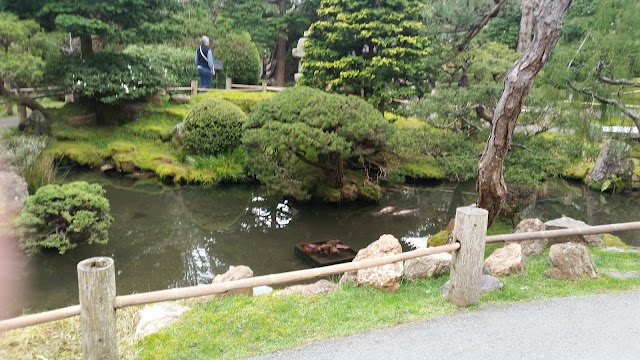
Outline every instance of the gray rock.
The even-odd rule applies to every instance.
[[[181,94],[175,94],[170,96],[170,101],[177,104],[186,104],[190,102],[191,98],[189,95]]]
[[[253,277],[253,271],[247,266],[242,265],[238,266],[230,266],[229,270],[222,274],[216,275],[212,281],[212,284],[214,284],[244,279]],[[246,295],[250,296],[254,293],[251,288],[247,289],[242,289],[232,290],[228,292],[205,297],[201,298],[206,301],[222,297],[226,294],[241,295]]]
[[[593,247],[602,247],[604,244],[603,240],[597,235],[574,235],[570,236],[549,239],[549,244],[565,243],[572,242],[583,243]],[[548,221],[545,224],[547,230],[568,229],[589,226],[582,221],[570,218],[563,215],[561,218]]]
[[[592,259],[591,253],[585,245],[578,243],[563,243],[552,245],[549,254],[551,266],[545,273],[546,276],[559,280],[576,280],[584,276],[596,279],[597,275],[596,267]]]
[[[409,280],[415,280],[425,278],[430,278],[439,276],[449,271],[452,258],[452,255],[448,253],[440,253],[438,254],[430,255],[414,259],[406,260],[404,263],[404,279]]]
[[[400,280],[404,271],[404,267],[402,262],[345,273],[340,280],[340,284],[349,283],[353,283],[359,286],[370,286],[396,292],[400,286]],[[360,250],[353,261],[357,261],[385,257],[402,253],[402,249],[400,243],[394,236],[386,234],[381,236],[379,239],[365,248]]]
[[[601,273],[607,276],[617,279],[625,280],[626,279],[640,279],[640,272],[628,271],[630,272],[623,272],[612,270],[602,270]]]
[[[526,259],[523,255],[521,245],[513,243],[504,247],[496,249],[485,261],[484,268],[485,273],[495,276],[503,276],[516,274],[522,272],[525,266]]]
[[[328,293],[336,289],[336,285],[329,281],[324,279],[312,284],[291,286],[284,289],[273,294],[275,296],[284,296],[294,294],[300,294],[305,297]]]
[[[24,122],[22,130],[27,134],[36,135],[36,136],[45,135],[51,135],[51,126],[49,121],[43,113],[38,110],[33,110]]]
[[[135,337],[136,340],[158,331],[162,328],[172,323],[178,319],[181,314],[188,310],[188,307],[181,306],[174,303],[162,303],[155,305],[146,307],[138,312],[138,324],[136,328]]]
[[[603,146],[599,154],[594,167],[587,179],[592,182],[598,182],[615,179],[620,180],[624,183],[625,189],[630,190],[631,188],[633,174],[635,166],[631,158],[631,147],[622,141],[614,140],[608,140]]]
[[[481,275],[481,294],[485,294],[491,291],[497,290],[501,290],[505,285],[497,278],[490,275]],[[440,289],[442,295],[447,296],[448,294],[450,281],[447,281]]]
[[[549,241],[547,238],[540,238],[538,239],[528,240],[524,241],[512,242],[506,242],[506,245],[513,243],[519,243],[522,248],[522,252],[525,257],[535,256],[543,252]],[[526,219],[521,221],[517,226],[514,233],[521,233],[542,231],[546,231],[546,226],[541,220],[533,218],[534,219]]]

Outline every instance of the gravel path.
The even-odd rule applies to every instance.
[[[592,296],[555,299],[546,301],[493,307],[375,331],[342,338],[319,341],[297,349],[275,353],[253,359],[267,360],[276,359],[351,360],[435,359],[442,360],[480,359],[484,360],[517,359],[640,359],[640,291]]]

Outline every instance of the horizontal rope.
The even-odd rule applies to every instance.
[[[627,231],[640,230],[640,222],[630,222],[624,223],[603,225],[578,227],[577,228],[556,230],[550,230],[512,234],[508,234],[487,236],[485,242],[489,243],[509,241],[518,241],[531,240],[543,238],[552,238],[576,235],[585,235],[600,234],[612,232]]]

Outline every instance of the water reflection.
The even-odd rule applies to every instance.
[[[82,246],[63,256],[43,255],[32,258],[29,276],[35,286],[24,307],[30,311],[38,311],[77,303],[77,284],[75,267],[78,262],[91,256],[110,256],[115,259],[118,293],[122,294],[209,283],[215,275],[227,271],[230,266],[246,265],[252,268],[255,276],[307,268],[308,264],[294,256],[294,245],[307,242],[338,239],[356,249],[363,248],[383,234],[392,234],[402,240],[405,250],[423,246],[427,237],[440,231],[455,215],[455,208],[475,202],[474,183],[446,184],[432,187],[400,188],[385,194],[380,204],[367,206],[300,205],[265,195],[260,188],[239,186],[213,189],[191,188],[164,190],[152,185],[140,186],[120,180],[116,182],[98,177],[105,185],[115,221],[110,231],[110,243],[104,246]],[[638,193],[627,197],[596,193],[559,181],[551,190],[548,198],[540,201],[531,214],[546,220],[563,214],[594,224],[616,221],[632,221],[637,219]],[[419,211],[403,216],[377,215],[379,209],[392,205],[396,210],[415,209]],[[624,239],[630,242],[637,241],[637,234]]]

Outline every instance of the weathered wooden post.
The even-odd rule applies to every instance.
[[[81,315],[82,352],[84,360],[118,360],[118,355],[116,329],[116,314],[113,305],[116,292],[114,262],[112,258],[104,257],[94,257],[80,262],[77,266]]]
[[[230,77],[226,77],[225,82],[225,90],[231,90],[232,86],[232,78]]]
[[[266,80],[262,80],[262,92],[266,92],[267,90],[267,84]]]
[[[458,306],[465,307],[478,304],[480,297],[480,284],[484,260],[485,241],[488,219],[488,211],[484,209],[473,207],[459,207],[456,212],[455,224],[453,233],[454,241],[460,242],[460,249],[453,254],[450,272],[450,287],[448,295],[449,302]]]
[[[6,103],[6,111],[8,116],[12,116],[13,114],[13,103],[7,99],[5,99]],[[8,80],[4,80],[4,86],[7,90],[11,91],[11,84]]]
[[[198,87],[198,81],[192,81],[191,84],[191,96],[193,96],[197,95]]]
[[[21,125],[26,123],[27,115],[27,109],[25,105],[18,104],[17,108],[18,112],[19,125],[20,123]]]

